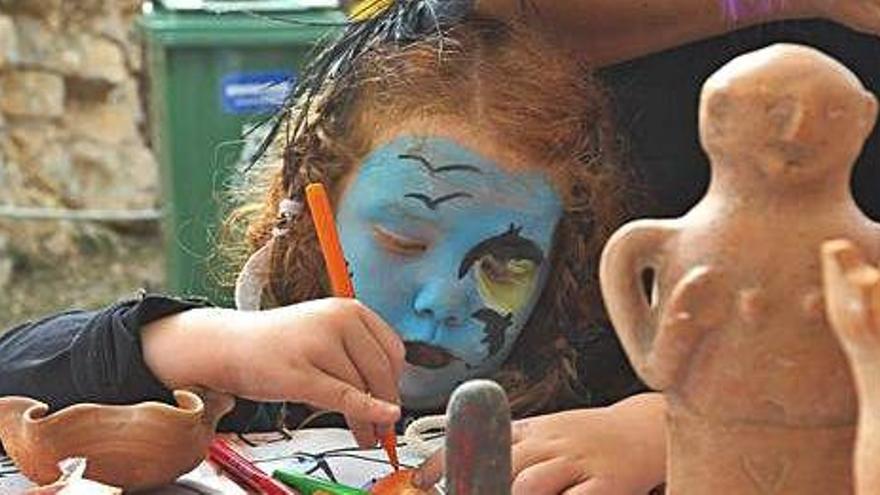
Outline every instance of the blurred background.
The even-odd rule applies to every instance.
[[[223,214],[225,188],[232,183],[261,135],[258,127],[282,103],[317,44],[345,19],[335,0],[167,0],[147,3],[139,0],[0,0],[0,331],[27,320],[66,309],[99,307],[146,290],[207,297],[220,304],[229,303],[229,291],[214,253],[218,225]]]

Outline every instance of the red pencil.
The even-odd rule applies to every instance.
[[[235,481],[247,488],[263,495],[298,495],[298,493],[278,484],[267,474],[237,452],[223,439],[218,437],[210,444],[208,458],[217,464]]]

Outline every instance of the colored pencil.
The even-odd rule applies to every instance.
[[[360,489],[339,484],[292,471],[282,470],[275,470],[271,476],[276,479],[297,490],[303,495],[314,495],[322,493],[330,495],[370,495],[365,491]]]
[[[306,197],[324,258],[333,293],[337,297],[355,298],[355,293],[342,247],[339,238],[331,205],[326,190],[321,183],[311,183],[306,188]],[[396,436],[392,427],[381,439],[381,443],[395,471],[399,470],[399,461],[396,448]]]
[[[209,448],[208,459],[220,466],[233,480],[247,488],[263,495],[299,495],[299,494],[277,483],[273,479],[236,451],[222,438],[215,438]]]

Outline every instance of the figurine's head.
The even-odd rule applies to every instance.
[[[875,122],[877,111],[877,100],[844,65],[813,48],[792,44],[777,44],[736,58],[709,78],[703,88],[700,113],[700,129],[703,146],[717,169],[736,167],[756,172],[765,180],[802,184],[807,181],[826,180],[830,175],[847,176]]]
[[[494,377],[506,386],[516,407],[541,408],[555,401],[571,373],[570,350],[564,343],[563,333],[604,319],[594,272],[602,243],[621,220],[624,182],[617,162],[616,142],[604,92],[571,60],[533,34],[492,22],[468,20],[439,36],[401,45],[379,46],[359,58],[357,70],[333,86],[346,96],[333,95],[335,102],[306,140],[293,141],[285,153],[299,160],[295,177],[277,170],[261,216],[250,227],[252,247],[264,245],[270,238],[280,200],[319,179],[332,191],[341,239],[358,298],[384,318],[407,345],[407,364],[401,386],[405,406],[422,409],[441,406],[458,383],[473,377]],[[268,295],[274,305],[327,296],[323,263],[311,221],[304,217],[293,224],[288,235],[275,239]]]

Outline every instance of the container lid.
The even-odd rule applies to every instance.
[[[339,0],[158,0],[159,4],[167,10],[186,11],[201,11],[219,13],[250,11],[272,11],[276,12],[287,11],[298,11],[317,8],[339,8]]]

